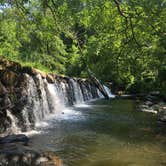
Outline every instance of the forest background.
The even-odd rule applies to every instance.
[[[113,90],[123,90],[132,93],[139,93],[153,91],[159,91],[166,95],[166,0],[114,0],[13,0],[0,0],[0,55],[10,60],[16,61],[24,65],[28,65],[44,71],[58,74],[62,74],[74,77],[88,77],[88,68],[103,82],[112,83]]]

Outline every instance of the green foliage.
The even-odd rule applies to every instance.
[[[79,76],[86,77],[88,67],[92,70],[98,78],[105,82],[113,82],[114,87],[118,89],[127,90],[131,92],[143,92],[153,90],[157,90],[164,91],[166,78],[166,2],[161,0],[144,1],[131,0],[118,2],[113,0],[62,0],[45,0],[5,1],[0,1],[0,54],[5,56],[10,59],[39,68],[43,70],[64,74],[71,76]]]

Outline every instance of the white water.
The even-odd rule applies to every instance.
[[[44,79],[39,75],[32,77],[27,74],[25,74],[27,81],[27,85],[26,90],[27,98],[26,103],[21,113],[22,118],[18,119],[9,111],[7,111],[7,115],[11,120],[11,127],[10,131],[13,133],[22,133],[20,132],[26,133],[29,135],[37,133],[36,129],[50,126],[51,119],[56,119],[54,118],[60,119],[65,118],[63,119],[73,118],[77,116],[81,116],[79,112],[75,111],[73,107],[69,107],[69,105],[75,105],[75,107],[89,107],[89,105],[85,104],[85,101],[94,100],[95,98],[99,98],[103,97],[99,90],[89,83],[79,83],[75,80],[71,78],[68,82],[65,79],[61,81],[57,81],[53,84],[48,83],[46,79]],[[105,89],[109,95],[109,97],[114,97],[108,88],[104,86]],[[22,124],[19,128],[18,126],[22,123]]]
[[[11,128],[8,129],[7,133],[18,133],[22,131],[20,129],[17,125],[18,119],[14,116],[12,114],[8,109],[7,112],[7,116],[10,118],[11,122]]]
[[[27,134],[25,135],[29,136],[41,133],[40,131],[32,130],[24,132],[22,132],[20,127],[18,127],[17,122],[18,124],[18,120],[8,109],[7,111],[7,117],[9,117],[11,121],[11,127],[7,129],[7,131],[3,134],[0,136],[4,136],[15,133],[18,134]]]
[[[63,110],[65,109],[65,104],[63,98],[61,101],[61,98],[62,94],[63,96],[62,91],[58,91],[58,89],[57,84],[47,84],[49,98],[48,102],[49,102],[50,109],[52,113],[60,114],[62,111]]]
[[[78,82],[73,79],[70,79],[71,83],[72,81],[73,88],[75,99],[75,104],[79,104],[84,102],[83,95],[81,91],[80,84],[79,86]]]

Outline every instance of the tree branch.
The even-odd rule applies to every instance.
[[[121,9],[120,6],[120,1],[118,0],[113,0],[117,8],[119,13],[120,13],[120,15],[126,19],[127,19],[127,17]]]

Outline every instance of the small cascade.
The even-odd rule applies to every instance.
[[[16,133],[20,133],[21,131],[21,129],[19,128],[17,124],[18,124],[18,120],[8,109],[7,111],[7,117],[10,118],[11,122],[11,127],[7,129],[6,134]]]
[[[110,98],[114,98],[116,96],[112,94],[111,91],[107,86],[103,85],[103,86],[109,97]]]
[[[63,100],[60,99],[60,96],[63,94],[59,94],[59,97],[58,94],[58,89],[59,91],[57,84],[48,84],[47,86],[48,90],[47,88],[48,97],[48,101],[51,113],[61,114],[59,113],[63,112],[61,111],[65,109],[65,105]]]
[[[72,79],[70,79],[70,80],[72,84],[75,98],[75,102],[73,103],[78,104],[85,102],[84,101],[83,95],[79,84],[76,80]]]
[[[55,81],[55,85],[57,93],[57,96],[63,105],[67,105],[68,104],[67,91],[67,86],[63,81],[61,82]]]
[[[46,79],[42,79],[41,75],[39,74],[35,77],[39,80],[37,80],[37,86],[38,90],[39,94],[38,92],[40,103],[40,107],[42,114],[42,118],[48,117],[47,116],[50,112],[47,98],[46,89],[48,83],[47,83]]]

